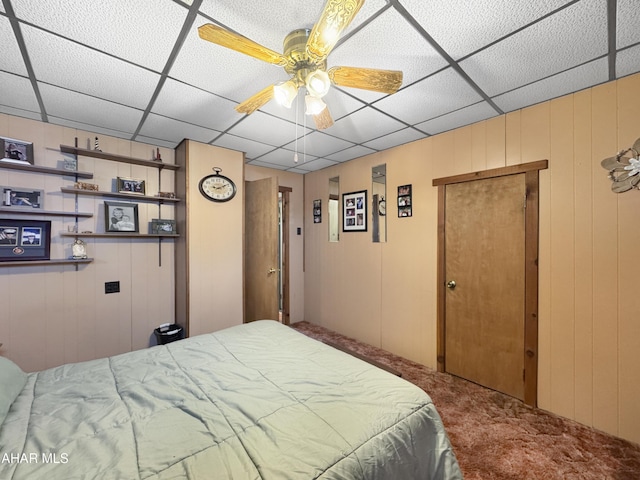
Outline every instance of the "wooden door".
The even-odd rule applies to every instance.
[[[254,181],[245,181],[245,270],[244,321],[249,322],[261,319],[269,319],[278,320],[279,315],[278,294],[278,255],[279,229],[278,186],[277,179],[272,177]]]
[[[524,400],[524,350],[525,281],[525,174],[519,174],[447,185],[445,203],[446,207],[445,230],[446,332],[445,359],[446,371],[485,386]]]

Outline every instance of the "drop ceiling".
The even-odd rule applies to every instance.
[[[272,101],[251,115],[238,114],[233,107],[269,85],[289,78],[283,69],[200,39],[196,28],[205,23],[218,24],[277,52],[283,52],[282,41],[291,30],[312,27],[324,7],[325,0],[260,0],[248,3],[235,0],[112,0],[105,2],[78,0],[1,0],[0,9],[0,112],[170,148],[186,138],[244,152],[247,163],[303,174],[489,118],[639,72],[640,68],[640,0],[367,0],[328,58],[328,67],[339,65],[404,71],[403,87],[393,96],[345,87],[332,87],[325,100],[336,123],[327,129],[318,131],[298,101],[289,110]]]

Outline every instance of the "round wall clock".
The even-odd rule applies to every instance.
[[[225,202],[230,200],[236,195],[236,186],[234,182],[227,177],[220,174],[222,170],[215,166],[213,169],[215,173],[202,178],[199,184],[199,189],[202,195],[209,200],[216,202]]]
[[[383,196],[379,201],[378,208],[378,212],[380,216],[382,216],[386,215],[386,202]]]

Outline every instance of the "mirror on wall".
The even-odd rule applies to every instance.
[[[329,242],[338,242],[339,238],[339,177],[334,177],[329,179],[329,198],[327,206],[328,213],[329,235]]]
[[[387,233],[386,230],[386,164],[372,167],[372,242],[386,242]]]

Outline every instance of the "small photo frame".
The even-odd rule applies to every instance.
[[[18,220],[0,219],[0,262],[28,260],[50,260],[50,245],[51,221]]]
[[[151,233],[161,235],[173,235],[177,234],[176,221],[172,219],[152,219],[151,224]]]
[[[362,190],[364,191],[352,192],[343,194],[342,200],[343,204],[343,232],[359,231],[362,232],[367,231],[367,190]]]
[[[315,199],[317,200],[313,200],[313,218],[314,224],[321,223],[322,216],[321,213],[321,199]]]
[[[0,137],[0,149],[2,156],[2,161],[25,164],[34,164],[33,143],[15,139],[3,137]]]
[[[412,217],[412,184],[398,186],[397,207],[398,205],[398,217]]]
[[[2,186],[0,190],[2,193],[2,206],[25,210],[42,210],[43,206],[44,190],[33,190],[25,188],[8,187]]]
[[[145,181],[136,179],[121,177],[117,177],[117,190],[119,193],[134,194],[141,195],[145,195]]]
[[[139,232],[138,209],[138,204],[115,202],[110,202],[104,201],[105,213],[105,232]]]

